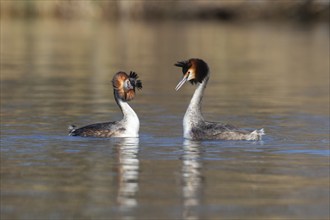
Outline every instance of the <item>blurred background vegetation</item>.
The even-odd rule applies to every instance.
[[[225,21],[238,20],[252,20],[256,19],[273,20],[316,21],[322,21],[329,22],[329,14],[330,0],[194,0],[192,1],[186,0],[90,0],[0,0],[1,4],[1,19],[12,18],[48,18],[71,19],[96,19],[111,20],[127,18],[132,19],[216,19]]]

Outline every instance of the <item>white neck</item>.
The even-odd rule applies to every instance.
[[[126,131],[124,132],[123,136],[128,137],[138,137],[139,135],[139,129],[140,125],[138,116],[137,115],[133,109],[132,109],[128,103],[116,97],[116,94],[115,96],[117,103],[121,110],[123,114],[123,118],[121,121],[125,127]]]
[[[205,89],[209,79],[209,73],[202,82],[203,83],[198,83],[198,85],[194,93],[189,105],[187,109],[183,120],[184,136],[186,138],[191,138],[190,132],[192,127],[198,124],[199,123],[204,121],[204,119],[201,112],[201,108],[202,100],[204,92]]]

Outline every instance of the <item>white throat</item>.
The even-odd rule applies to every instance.
[[[139,135],[139,129],[140,125],[138,116],[137,115],[133,109],[132,109],[128,103],[123,101],[119,98],[118,97],[117,102],[123,114],[123,118],[121,121],[126,129],[125,132],[123,132],[122,136],[125,137],[138,137]]]
[[[198,83],[198,85],[192,97],[189,105],[186,111],[185,115],[183,119],[183,129],[184,135],[183,133],[184,138],[191,139],[192,137],[191,132],[192,128],[202,122],[204,122],[204,119],[201,112],[201,108],[202,100],[204,92],[205,89],[209,79],[209,73],[202,82],[203,83]]]

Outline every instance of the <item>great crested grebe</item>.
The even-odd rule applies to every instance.
[[[193,84],[197,84],[197,87],[195,91],[185,114],[183,121],[184,138],[188,139],[197,140],[260,140],[264,134],[264,129],[256,130],[252,131],[252,132],[240,129],[228,124],[216,122],[209,122],[205,121],[202,115],[201,110],[201,104],[203,96],[204,91],[208,82],[210,75],[209,69],[207,64],[201,59],[193,58],[189,60],[178,62],[174,65],[182,68],[183,75],[183,79],[179,82],[175,89],[179,90],[182,85],[189,80]]]
[[[139,119],[135,111],[131,108],[127,102],[133,99],[135,95],[135,88],[142,89],[142,82],[138,79],[138,75],[134,72],[130,72],[129,76],[124,72],[119,72],[114,75],[112,82],[113,87],[114,95],[116,102],[123,114],[123,119],[119,121],[99,123],[89,125],[76,129],[76,126],[73,125],[69,126],[69,135],[72,136],[95,137],[139,137]]]

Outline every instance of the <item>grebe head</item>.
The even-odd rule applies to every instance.
[[[138,80],[138,75],[134,72],[131,71],[129,75],[128,75],[124,72],[119,72],[115,74],[112,81],[113,87],[116,93],[119,97],[121,99],[124,101],[128,101],[132,100],[135,96],[135,88],[140,89],[142,89],[142,84],[141,80]]]
[[[175,89],[179,90],[182,85],[187,81],[189,81],[193,84],[197,83],[197,82],[201,83],[205,78],[208,74],[209,70],[208,65],[201,59],[195,58],[194,58],[187,60],[178,62],[174,65],[182,68],[183,75],[183,79],[179,82]]]

